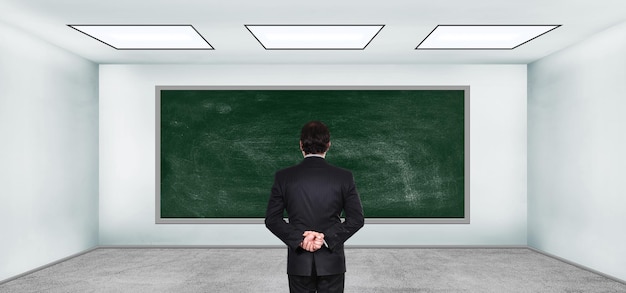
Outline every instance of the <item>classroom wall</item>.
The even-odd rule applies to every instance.
[[[209,85],[230,86],[255,85],[291,86],[298,85],[471,85],[471,123],[470,160],[471,224],[410,225],[406,224],[368,224],[346,243],[353,245],[526,245],[527,228],[526,177],[526,65],[188,65],[100,65],[100,245],[282,245],[262,224],[155,224],[155,128],[155,85]],[[272,182],[267,182],[268,197]]]
[[[626,150],[626,53],[626,22],[598,34],[587,40],[529,65],[528,74],[529,99],[528,104],[528,244],[533,247],[626,281],[626,188],[625,182]]]
[[[94,247],[98,244],[98,65],[51,45],[10,26],[0,23],[0,137],[0,240],[0,281]]]
[[[98,77],[97,65],[76,56],[0,22],[0,112],[0,281],[94,247],[98,244],[98,101],[97,97]]]

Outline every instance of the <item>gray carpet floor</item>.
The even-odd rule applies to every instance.
[[[127,249],[99,248],[88,253],[0,285],[0,292],[171,292],[179,293],[192,292],[288,292],[286,269],[286,248],[240,249],[195,248],[175,249]],[[398,249],[348,248],[346,252],[348,271],[346,275],[346,292],[610,292],[626,292],[626,285],[560,261],[525,248],[503,249],[402,248]]]

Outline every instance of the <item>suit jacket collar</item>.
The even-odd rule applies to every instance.
[[[324,158],[313,156],[309,157],[307,157],[302,160],[301,165],[308,166],[324,166],[328,165],[328,164]]]

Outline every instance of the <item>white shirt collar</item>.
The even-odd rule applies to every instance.
[[[312,157],[316,157],[325,158],[325,156],[321,154],[308,154],[303,157],[305,158]]]

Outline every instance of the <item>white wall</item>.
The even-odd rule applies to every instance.
[[[536,248],[621,279],[626,280],[626,135],[626,22],[597,35],[579,44],[529,65],[528,140],[528,194],[529,206],[528,213],[529,245]]]
[[[207,224],[203,225],[155,224],[155,85],[274,85],[278,86],[301,85],[471,85],[471,91],[471,164],[471,224],[421,225],[367,225],[348,241],[349,245],[526,245],[526,97],[526,65],[458,65],[454,66],[358,65],[343,66],[339,65],[244,65],[238,66],[212,65],[100,65],[100,245],[282,245],[262,224]]]
[[[98,76],[97,65],[73,55],[0,22],[0,112],[0,281],[35,268],[96,246],[98,242],[98,117],[98,103],[97,96]]]

